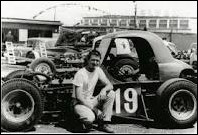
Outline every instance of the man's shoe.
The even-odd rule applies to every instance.
[[[101,132],[102,131],[109,133],[114,133],[113,129],[108,126],[110,125],[106,124],[102,124],[104,125],[99,125],[98,128]]]
[[[84,124],[86,123],[81,123],[80,125],[76,127],[75,132],[80,133],[87,133],[93,130],[93,125],[91,124],[86,124],[88,123]]]

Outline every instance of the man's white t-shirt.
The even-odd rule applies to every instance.
[[[80,69],[76,74],[75,73],[74,79],[72,83],[76,86],[78,86],[82,87],[82,92],[84,99],[89,99],[93,97],[93,93],[96,85],[99,79],[100,80],[105,81],[107,78],[105,74],[101,68],[100,67],[96,67],[94,71],[92,72],[87,71],[85,68]],[[76,96],[75,89],[72,94],[72,97],[75,98]]]

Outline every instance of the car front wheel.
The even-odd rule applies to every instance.
[[[44,106],[43,105],[43,100],[41,92],[40,92],[38,87],[32,83],[32,82],[25,79],[17,78],[6,81],[2,86],[2,90],[1,107],[1,127],[3,130],[12,132],[19,131],[27,131],[33,128],[33,127],[39,120],[41,118]]]
[[[157,93],[159,117],[162,121],[170,126],[186,127],[194,124],[197,120],[197,85],[185,79],[178,78],[169,80],[163,84],[162,85],[158,90]]]

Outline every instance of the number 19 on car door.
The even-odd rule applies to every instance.
[[[123,89],[118,88],[115,92],[116,94],[116,96],[114,104],[114,115],[121,116],[130,116],[132,114],[136,113],[136,112],[138,108],[138,95],[137,90],[133,88],[129,88]]]

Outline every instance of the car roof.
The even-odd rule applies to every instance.
[[[165,46],[164,45],[163,40],[157,35],[153,33],[148,31],[136,30],[126,30],[124,31],[120,31],[107,34],[103,37],[102,38],[102,39],[111,38],[111,39],[114,38],[123,38],[127,37],[130,38],[135,37],[142,38],[148,41],[153,50],[153,51],[155,54],[155,55],[159,62],[168,62],[172,60],[174,58],[171,56],[171,52],[170,54],[166,52],[169,52],[168,48]]]
[[[106,38],[117,38],[121,37],[119,38],[124,37],[139,37],[144,36],[144,37],[148,36],[147,37],[151,35],[155,35],[154,34],[148,31],[134,30],[125,30],[123,31],[119,31],[111,33],[110,33],[96,37],[94,40],[95,41],[96,41]]]
[[[111,38],[126,37],[136,37],[144,35],[145,36],[156,35],[148,31],[136,30],[126,30],[124,31],[119,31],[107,34],[102,38]]]

